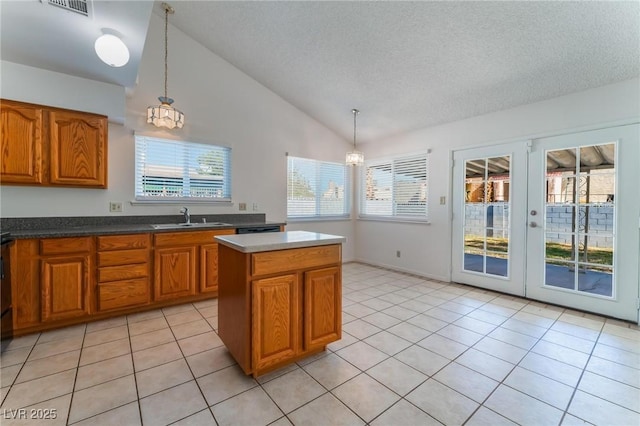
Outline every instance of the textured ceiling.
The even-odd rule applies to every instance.
[[[640,76],[640,3],[636,1],[586,2],[439,2],[355,1],[351,2],[313,1],[171,1],[176,10],[169,22],[346,139],[352,139],[353,123],[352,108],[358,108],[358,143],[362,143],[403,132],[470,117]],[[0,0],[1,59],[133,88],[152,9],[164,17],[159,1],[91,1],[93,12],[91,20],[46,4],[46,0]],[[98,60],[92,44],[104,28],[117,30],[131,49],[132,61],[123,68],[110,68]]]
[[[358,120],[358,143],[399,133],[483,114],[636,77],[640,74],[640,2],[240,2],[179,1],[172,4],[176,7],[171,23],[300,109],[348,139],[352,137],[352,107],[361,110]],[[161,13],[157,3],[154,12]]]

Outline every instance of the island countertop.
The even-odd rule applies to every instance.
[[[219,243],[243,253],[250,253],[308,247],[337,244],[345,242],[346,238],[341,236],[304,231],[288,231],[284,232],[273,232],[265,233],[216,236],[215,240]]]

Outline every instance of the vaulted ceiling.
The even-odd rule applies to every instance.
[[[367,1],[345,2],[307,1],[294,2],[214,1],[175,1],[170,23],[294,105],[349,140],[353,133],[351,108],[358,108],[358,142],[365,142],[400,133],[496,111],[637,77],[640,73],[640,2],[605,2],[379,2]],[[135,85],[135,74],[115,68],[98,71],[89,65],[97,61],[92,46],[101,26],[121,24],[120,34],[135,41],[131,48],[135,71],[142,51],[140,31],[147,32],[150,1],[92,1],[96,21],[90,31],[85,24],[58,16],[37,19],[31,10],[52,8],[35,0],[14,2],[3,0],[0,6],[2,18],[2,59],[128,86]],[[104,13],[113,20],[110,24],[96,22]],[[163,16],[159,1],[154,3],[153,12]]]

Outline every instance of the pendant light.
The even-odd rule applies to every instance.
[[[175,12],[174,8],[168,4],[163,2],[162,6],[165,11],[165,37],[164,80],[164,96],[159,97],[160,105],[156,106],[149,106],[147,112],[147,122],[159,127],[165,127],[171,129],[176,127],[181,128],[184,126],[184,114],[170,105],[175,101],[167,96],[167,71],[168,67],[167,63],[168,51],[168,15]]]
[[[354,109],[352,110],[354,122],[354,132],[353,143],[354,149],[346,154],[346,164],[356,166],[364,164],[364,154],[356,150],[356,118],[360,110]]]

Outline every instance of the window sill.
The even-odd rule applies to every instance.
[[[182,199],[160,200],[155,199],[151,200],[131,200],[130,203],[132,206],[141,205],[151,205],[155,204],[160,205],[187,205],[192,204],[196,205],[209,204],[232,206],[234,205],[232,201],[228,200],[208,200],[186,199]]]
[[[315,222],[323,222],[346,221],[351,221],[351,217],[340,216],[324,217],[319,217],[314,217],[305,218],[301,217],[287,217],[287,223],[294,223]]]
[[[382,217],[362,216],[358,216],[357,220],[366,221],[391,222],[389,223],[407,223],[412,224],[431,225],[431,222],[427,219],[416,219],[397,217]]]

